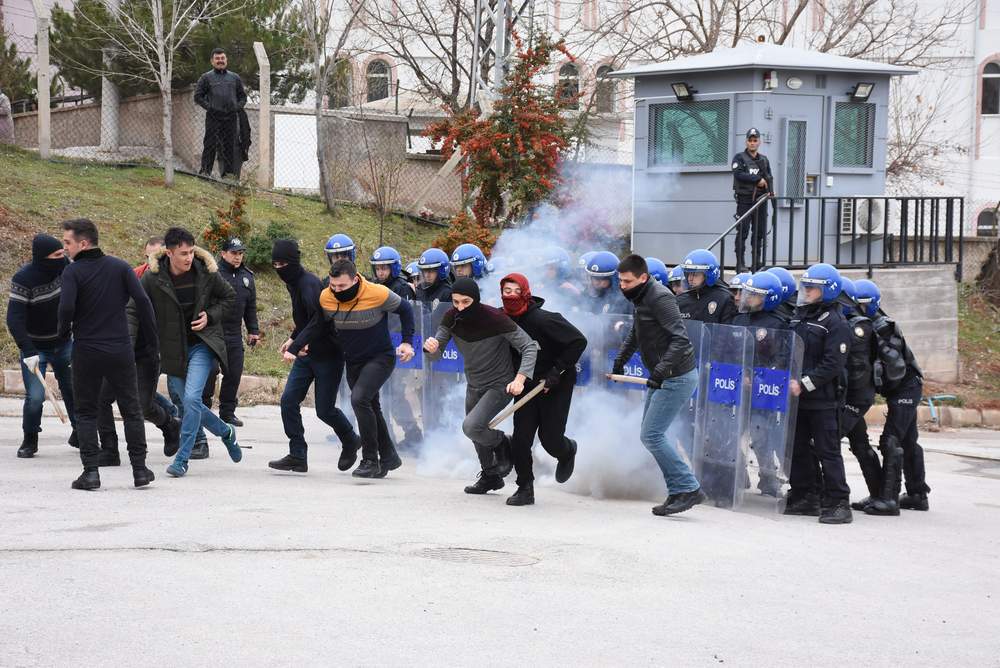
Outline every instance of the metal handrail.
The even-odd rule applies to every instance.
[[[709,245],[708,250],[710,250],[716,246],[723,242],[724,238],[738,227],[742,221],[752,214],[762,204],[770,199],[769,195],[761,197],[745,212],[723,233],[718,237]]]

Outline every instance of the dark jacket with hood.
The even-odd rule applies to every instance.
[[[185,377],[187,368],[188,338],[190,328],[176,295],[169,271],[169,259],[162,249],[141,279],[142,286],[152,302],[155,311],[160,345],[162,372],[170,376]],[[218,266],[211,253],[196,246],[192,269],[195,273],[195,299],[193,312],[195,316],[204,310],[208,316],[208,324],[204,329],[190,333],[209,347],[218,360],[225,375],[228,359],[223,331],[223,321],[235,307],[235,294],[232,288],[218,272]]]
[[[294,342],[294,350],[298,351],[308,344],[308,355],[314,359],[332,357],[343,358],[343,351],[331,327],[307,327],[313,319],[322,321],[323,315],[320,305],[320,297],[325,285],[318,277],[303,268],[301,264],[295,263],[280,271],[279,276],[284,281],[291,300],[294,327],[289,336]]]
[[[576,380],[576,365],[586,349],[588,339],[559,313],[543,309],[544,299],[533,295],[526,311],[520,315],[509,315],[514,322],[524,330],[526,334],[539,344],[533,379],[544,380],[553,372],[553,379],[559,373],[559,383],[551,383],[550,386],[560,383],[574,384]],[[517,359],[514,364],[520,364]]]
[[[670,289],[650,277],[632,300],[635,310],[633,323],[616,361],[616,365],[626,363],[638,347],[644,367],[649,368],[651,379],[662,380],[682,375],[695,368],[695,354],[677,304],[677,300]]]

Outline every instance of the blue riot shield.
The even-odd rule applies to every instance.
[[[414,358],[407,362],[402,362],[397,358],[394,371],[383,387],[380,396],[382,411],[393,440],[404,450],[415,448],[422,439],[421,416],[422,404],[421,399],[425,364],[423,346],[422,318],[416,317],[415,322],[415,330],[412,343],[415,353]],[[394,348],[398,347],[402,341],[401,325],[399,317],[394,314],[389,314],[389,323],[390,337]],[[414,309],[414,313],[418,313],[419,305],[411,303]]]

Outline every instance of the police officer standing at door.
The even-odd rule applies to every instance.
[[[260,340],[256,298],[256,286],[253,272],[244,265],[245,247],[239,238],[231,238],[224,243],[220,256],[218,266],[219,273],[236,292],[236,304],[234,309],[225,315],[222,323],[228,360],[228,367],[221,384],[219,400],[219,417],[226,423],[240,427],[244,424],[235,415],[238,400],[237,396],[244,365],[243,324],[247,330],[247,344],[253,347]],[[206,406],[210,407],[218,373],[217,367],[209,377],[203,398]]]
[[[762,197],[773,196],[773,177],[768,159],[758,152],[760,141],[760,134],[757,128],[751,127],[746,134],[746,149],[734,156],[732,163],[734,196],[737,202],[736,215],[737,219],[749,210]],[[736,231],[736,248],[737,270],[741,272],[747,270],[758,271],[763,263],[763,253],[766,236],[767,210],[768,205],[764,202],[747,219],[741,222]],[[752,250],[750,265],[746,261],[746,241],[752,230]]]

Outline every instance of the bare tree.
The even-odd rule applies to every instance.
[[[395,135],[382,135],[370,136],[368,125],[362,110],[361,127],[363,142],[367,160],[367,174],[359,179],[371,200],[379,219],[379,245],[384,245],[384,226],[386,217],[394,208],[405,158],[401,138]]]
[[[336,191],[332,177],[330,159],[325,150],[323,117],[324,107],[330,82],[334,78],[350,32],[365,4],[365,0],[349,0],[347,10],[343,11],[344,21],[337,27],[340,35],[335,35],[334,22],[337,17],[334,0],[295,0],[295,7],[303,26],[304,39],[313,66],[315,99],[314,108],[317,127],[317,157],[319,168],[320,190],[328,211],[336,210]],[[331,40],[334,46],[329,47]]]
[[[99,0],[93,4],[78,3],[74,10],[76,16],[90,26],[99,37],[101,44],[95,46],[112,59],[129,58],[139,63],[141,68],[126,74],[115,71],[94,71],[102,76],[130,77],[155,84],[160,92],[162,108],[163,158],[165,169],[165,185],[172,186],[174,181],[174,162],[172,132],[172,81],[175,54],[184,46],[190,34],[199,24],[213,21],[241,9],[245,4],[244,0],[127,0],[120,3],[116,0]]]

